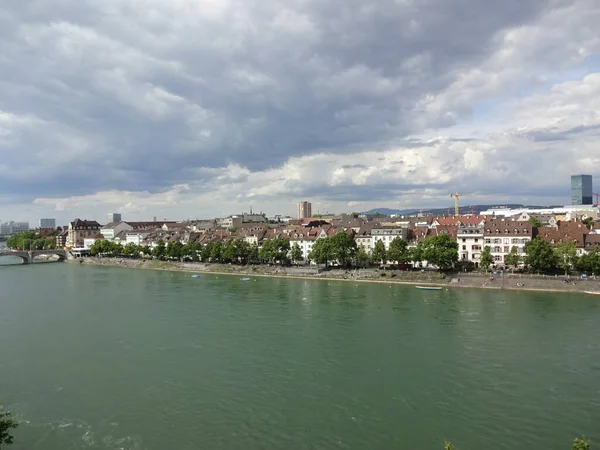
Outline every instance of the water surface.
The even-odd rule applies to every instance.
[[[231,276],[191,278],[189,274],[58,264],[0,267],[0,403],[14,411],[24,422],[17,432],[14,450],[116,449],[437,449],[448,438],[461,449],[569,449],[572,437],[584,433],[600,442],[600,301],[578,294],[495,292],[475,290],[421,291],[405,286],[264,278],[243,282]]]

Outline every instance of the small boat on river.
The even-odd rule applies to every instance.
[[[429,290],[439,290],[443,289],[441,287],[433,286],[414,286],[418,289]]]
[[[585,294],[594,295],[600,295],[600,291],[584,291]]]

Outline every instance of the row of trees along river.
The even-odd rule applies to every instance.
[[[242,264],[255,263],[300,263],[304,258],[298,242],[291,244],[289,240],[278,237],[264,242],[260,248],[240,238],[225,242],[215,242],[204,245],[197,243],[183,244],[179,242],[158,242],[154,248],[129,243],[124,246],[104,240],[97,241],[90,249],[91,255],[137,258],[153,258],[161,260],[196,261]],[[363,246],[357,246],[355,241],[348,233],[340,233],[333,236],[315,240],[308,257],[313,262],[327,265],[335,261],[342,267],[361,267],[388,262],[399,265],[413,264],[417,265],[424,261],[442,270],[457,269],[472,269],[472,263],[458,262],[458,243],[447,234],[428,237],[413,247],[406,240],[399,237],[392,240],[387,251],[383,242],[378,240],[369,254]],[[581,256],[577,256],[577,250],[573,242],[562,242],[554,245],[537,237],[525,245],[523,254],[514,245],[503,263],[515,269],[522,266],[532,273],[555,273],[576,270],[582,273],[593,274],[600,274],[600,249],[594,249]],[[490,246],[486,246],[482,251],[480,263],[482,269],[489,270],[494,261]]]
[[[300,263],[303,259],[302,251],[298,243],[291,244],[289,240],[280,237],[263,242],[261,248],[240,238],[225,242],[214,242],[209,244],[170,242],[166,244],[160,240],[154,248],[129,243],[123,246],[106,240],[97,240],[90,249],[92,255],[138,258],[154,258],[162,260],[196,261],[245,264],[250,263]],[[357,246],[355,240],[348,233],[339,233],[334,236],[316,240],[308,256],[311,261],[327,265],[335,261],[342,267],[361,267],[388,262],[399,265],[418,264],[425,261],[441,270],[458,269],[473,270],[473,263],[458,261],[458,243],[446,234],[429,237],[411,247],[406,240],[399,237],[395,238],[386,250],[383,241],[377,241],[370,254],[361,246]],[[580,256],[573,242],[561,242],[554,245],[537,237],[525,245],[524,253],[519,253],[516,246],[512,247],[503,264],[515,269],[522,266],[532,273],[550,273],[576,271],[589,274],[600,274],[600,249],[596,248]],[[9,237],[5,245],[12,249],[37,250],[55,248],[55,235],[41,235],[29,231]],[[488,271],[495,262],[490,246],[485,246],[480,257],[480,268]]]

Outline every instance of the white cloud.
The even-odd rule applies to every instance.
[[[296,200],[309,198],[323,210],[341,210],[353,207],[448,205],[450,190],[480,195],[469,200],[555,203],[568,200],[568,174],[583,171],[599,176],[600,74],[594,62],[600,53],[600,4],[594,0],[510,0],[495,2],[434,0],[425,6],[416,2],[333,0],[322,2],[309,0],[245,2],[240,0],[104,1],[47,0],[25,4],[13,3],[0,11],[0,176],[0,214],[1,218],[56,214],[65,220],[86,214],[98,218],[115,209],[137,218],[166,215],[182,217],[216,215],[254,208],[293,214]]]

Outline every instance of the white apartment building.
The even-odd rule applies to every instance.
[[[481,251],[483,250],[484,244],[484,228],[481,224],[474,226],[459,226],[457,232],[457,238],[459,257],[459,261],[470,261],[474,263],[477,268],[480,262]]]
[[[375,245],[378,241],[383,241],[386,250],[389,250],[390,243],[396,238],[399,237],[406,240],[408,235],[408,229],[405,227],[394,226],[376,225],[371,230],[371,249],[373,249]]]
[[[524,247],[533,237],[533,229],[532,224],[528,221],[512,221],[508,220],[504,221],[499,220],[486,223],[484,229],[484,246],[489,246],[494,260],[494,264],[499,265],[505,264],[505,256],[510,253],[513,246],[517,247],[517,252],[522,255],[525,255]]]
[[[106,225],[100,229],[100,233],[103,235],[106,240],[113,240],[117,235],[123,231],[129,231],[133,230],[133,227],[125,222],[113,222]]]
[[[0,235],[9,235],[21,233],[29,230],[29,222],[20,222],[10,221],[0,225]]]

